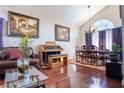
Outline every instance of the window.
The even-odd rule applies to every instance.
[[[109,29],[114,28],[114,25],[110,20],[106,19],[103,19],[99,20],[94,23],[95,29],[97,29],[99,31],[105,30]]]
[[[107,30],[106,31],[106,49],[112,50],[112,33],[111,29],[114,28],[114,24],[112,23],[113,22],[108,19],[101,19],[97,21],[92,25],[92,29],[96,29],[95,30],[92,35],[92,44],[93,44],[98,47],[99,47],[99,31]]]

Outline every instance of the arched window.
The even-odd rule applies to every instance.
[[[99,47],[99,31],[107,31],[105,33],[106,41],[105,39],[106,42],[105,47],[106,45],[106,49],[112,50],[112,33],[111,29],[114,28],[114,25],[112,21],[108,19],[102,19],[98,20],[94,23],[93,24],[91,27],[93,31],[94,30],[93,34],[92,35],[92,44],[96,45],[95,46]]]
[[[105,30],[109,29],[114,28],[114,24],[112,23],[113,22],[107,19],[101,19],[97,21],[92,25],[94,29],[98,30],[99,31]]]

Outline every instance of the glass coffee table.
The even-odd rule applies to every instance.
[[[49,78],[37,69],[34,67],[30,67],[29,69],[29,73],[25,75],[19,74],[17,69],[12,69],[6,70],[5,76],[4,83],[3,85],[0,85],[0,88],[32,88],[41,87],[45,87],[45,84],[41,84],[43,83],[41,82],[45,80]]]

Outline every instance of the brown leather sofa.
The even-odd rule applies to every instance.
[[[16,52],[19,52],[19,47],[6,47],[4,48],[0,48],[0,73],[0,77],[3,77],[1,75],[3,75],[7,69],[9,69],[17,67],[17,58],[15,58],[21,56]],[[29,51],[30,49],[29,59],[30,57],[29,65],[32,66],[37,67],[35,68],[39,69],[39,63],[40,65],[39,60],[39,58],[37,54],[36,56],[33,52],[33,50],[30,46]],[[13,54],[13,58],[12,56]]]

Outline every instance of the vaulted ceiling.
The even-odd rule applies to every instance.
[[[13,6],[7,5],[9,6],[0,6],[1,9],[21,12],[23,11],[24,13],[29,12],[33,13],[34,15],[36,14],[40,16],[38,17],[44,17],[49,18],[53,20],[58,20],[66,22],[69,24],[74,25],[79,25],[77,26],[84,24],[87,20],[88,22],[89,16],[89,11],[88,6],[84,5],[86,6],[82,5],[17,5]],[[100,5],[98,6],[91,6],[90,10],[91,16],[91,17],[95,15],[107,6],[103,5]]]

